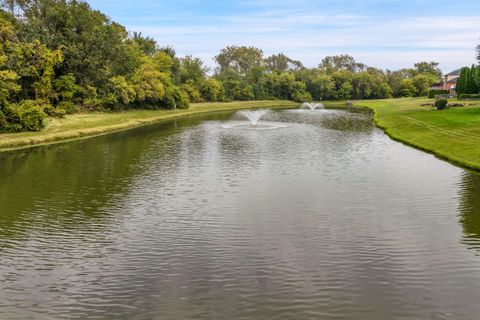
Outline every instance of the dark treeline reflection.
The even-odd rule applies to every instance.
[[[71,228],[90,223],[98,224],[108,218],[105,206],[116,205],[112,198],[117,198],[127,193],[135,176],[143,173],[149,167],[144,163],[152,158],[159,164],[166,165],[176,162],[177,152],[172,152],[171,148],[179,147],[175,143],[169,142],[170,137],[181,127],[186,127],[200,123],[205,117],[193,117],[163,123],[77,142],[45,146],[37,148],[0,154],[0,237],[11,237],[25,235],[29,228],[39,222],[43,225]],[[207,116],[211,119],[224,119],[230,117],[231,113],[222,113]],[[169,148],[171,152],[161,152],[162,148]],[[162,170],[167,174],[175,173]]]
[[[466,171],[463,176],[462,181],[462,189],[460,209],[461,218],[460,219],[464,234],[464,242],[473,247],[480,249],[480,175],[476,173]]]

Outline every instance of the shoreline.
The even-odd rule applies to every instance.
[[[9,133],[0,134],[0,153],[10,151],[31,148],[44,145],[63,143],[83,139],[90,138],[152,124],[188,116],[207,113],[259,108],[290,108],[299,104],[291,101],[281,100],[262,100],[260,101],[222,102],[214,103],[202,103],[192,104],[189,109],[163,110],[129,110],[124,112],[106,113],[108,112],[87,113],[68,115],[63,118],[49,118],[46,127],[40,131],[29,132]]]
[[[452,108],[445,110],[436,110],[426,107],[421,107],[422,103],[431,102],[433,99],[421,98],[403,98],[405,99],[363,100],[354,101],[354,107],[369,108],[373,113],[373,120],[376,126],[382,130],[387,136],[393,140],[414,148],[432,155],[439,159],[465,169],[480,172],[480,125],[480,106]],[[470,113],[478,113],[478,118],[470,122],[462,122],[463,117],[467,118]]]
[[[372,111],[374,124],[393,140],[433,155],[438,158],[460,167],[478,172],[480,171],[480,107],[464,107],[438,111],[420,105],[432,100],[424,98],[404,98],[402,99],[359,100],[353,101],[353,108],[366,108]],[[296,107],[298,103],[282,100],[263,100],[259,101],[242,101],[192,104],[189,109],[166,110],[131,110],[113,113],[101,112],[70,115],[60,119],[54,118],[49,118],[46,128],[40,131],[0,134],[0,153],[52,144],[62,143],[104,135],[183,117],[208,113],[263,108],[287,108]],[[326,105],[341,109],[344,101],[324,101]],[[474,119],[473,123],[462,121],[473,111],[478,114],[478,121]]]

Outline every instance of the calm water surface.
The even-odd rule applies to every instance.
[[[412,319],[447,319],[478,320],[480,312],[480,177],[389,139],[373,125],[370,114],[330,110],[302,111],[301,110],[270,111],[264,119],[289,125],[277,130],[250,130],[228,127],[236,115],[227,113],[190,118],[83,141],[0,154],[0,319]]]

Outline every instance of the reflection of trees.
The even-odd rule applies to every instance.
[[[465,172],[462,181],[462,189],[460,209],[461,215],[461,219],[460,219],[463,229],[465,240],[470,243],[474,243],[479,244],[480,238],[480,175],[472,172]]]
[[[221,113],[202,116],[190,117],[76,142],[53,145],[0,154],[0,239],[22,234],[27,235],[28,229],[39,224],[73,228],[90,223],[98,225],[107,218],[106,207],[115,204],[117,200],[129,192],[134,177],[149,169],[149,161],[172,169],[171,162],[177,162],[179,155],[171,149],[177,140],[166,140],[181,127],[195,125],[206,119],[225,119],[232,113]],[[162,170],[162,174],[171,174],[166,170]]]

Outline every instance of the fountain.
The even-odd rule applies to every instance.
[[[248,110],[249,111],[241,111],[240,114],[249,120],[252,126],[256,126],[258,122],[267,112],[266,110],[256,110],[252,111]]]
[[[301,108],[307,108],[307,107],[311,110],[313,110],[311,111],[318,109],[316,108],[320,109],[324,109],[324,105],[321,103],[311,104],[307,102],[304,102],[301,106]]]
[[[238,111],[234,117],[234,118],[238,119],[239,117],[243,119],[247,119],[249,121],[240,121],[238,120],[230,121],[222,125],[222,128],[229,129],[238,129],[258,131],[271,130],[276,129],[285,128],[289,127],[289,124],[279,122],[265,121],[260,121],[265,115],[269,113],[269,110],[247,110],[243,111]]]

